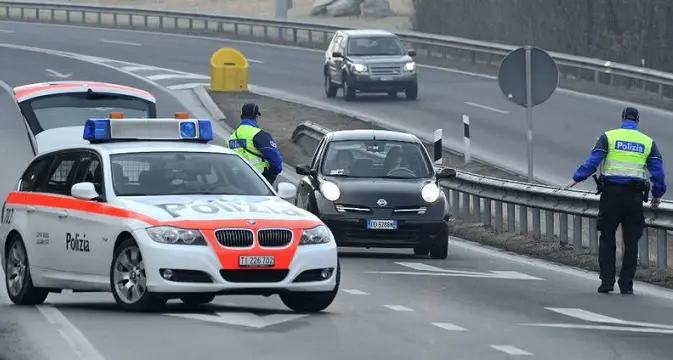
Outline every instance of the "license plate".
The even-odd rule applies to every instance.
[[[377,230],[393,230],[397,229],[398,226],[397,221],[393,220],[367,220],[367,227],[368,229]]]
[[[275,262],[275,256],[239,256],[239,266],[244,267],[270,267],[274,266]]]
[[[393,77],[391,76],[383,76],[379,79],[382,81],[392,81],[393,79]]]

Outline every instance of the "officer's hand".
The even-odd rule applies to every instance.
[[[572,180],[566,184],[564,188],[566,190],[571,188],[577,184],[577,182],[573,180]]]
[[[652,198],[651,203],[651,208],[654,209],[658,209],[660,204],[661,204],[661,199],[659,198]]]

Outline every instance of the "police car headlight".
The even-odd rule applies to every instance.
[[[158,226],[146,229],[152,240],[159,243],[166,244],[189,245],[205,245],[207,244],[203,235],[199,230],[178,228],[170,226]]]
[[[303,230],[302,236],[300,241],[300,245],[322,244],[331,242],[333,239],[333,235],[327,227],[323,225],[320,225],[313,228]]]
[[[337,185],[331,182],[327,181],[326,181],[322,183],[320,187],[322,195],[329,201],[336,201],[340,196],[340,191]]]
[[[414,71],[416,69],[416,65],[415,62],[407,62],[404,67],[405,70],[408,71]]]
[[[441,189],[434,183],[429,183],[423,187],[421,193],[422,197],[426,202],[431,203],[435,202],[440,196],[441,194]]]

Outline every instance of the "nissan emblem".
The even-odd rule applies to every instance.
[[[377,202],[378,205],[382,207],[387,205],[387,201],[384,199],[379,199]]]

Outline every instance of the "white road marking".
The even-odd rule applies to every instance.
[[[248,59],[246,60],[250,63],[255,63],[264,64],[265,62],[260,60]]]
[[[266,316],[261,316],[251,313],[231,313],[219,312],[214,315],[196,314],[165,313],[164,315],[189,319],[233,325],[242,326],[260,329],[263,328],[309,316],[305,314],[274,314]]]
[[[343,291],[350,294],[355,295],[369,295],[369,294],[363,291],[355,289],[342,289],[342,291]]]
[[[490,347],[496,350],[498,350],[512,356],[529,356],[534,355],[531,353],[523,350],[509,345],[491,345]]]
[[[72,76],[72,73],[64,74],[51,69],[46,69],[44,70],[50,74],[50,76],[51,76],[63,79],[66,79]]]
[[[154,70],[158,70],[160,69],[153,66],[146,66],[142,65],[144,66],[126,66],[121,68],[122,70],[127,71],[135,71]]]
[[[98,41],[105,43],[116,44],[120,45],[135,46],[142,46],[142,44],[140,43],[128,42],[109,40],[101,39]]]
[[[467,331],[467,329],[466,329],[450,323],[432,323],[433,325],[448,331]]]
[[[3,33],[15,33],[15,31],[11,30],[0,29],[0,32]]]
[[[104,360],[104,358],[81,332],[57,309],[51,306],[44,305],[40,305],[36,307],[45,317],[49,322],[55,326],[81,360]]]
[[[673,326],[669,325],[643,322],[628,321],[599,314],[576,308],[545,308],[545,309],[564,315],[586,321],[607,324],[634,326],[654,328],[673,330]]]
[[[475,272],[455,270],[448,270],[437,268],[439,270],[430,270],[431,266],[419,263],[397,263],[404,266],[417,268],[422,270],[417,272],[405,271],[370,271],[365,273],[372,274],[405,275],[436,276],[457,277],[480,278],[502,279],[521,280],[544,280],[544,279],[517,272],[513,271],[499,271],[479,272]]]
[[[509,114],[509,112],[495,108],[480,104],[471,102],[465,102],[465,104],[475,107],[494,112],[502,114]]]
[[[421,271],[447,272],[446,271],[446,270],[441,268],[421,263],[411,262],[396,262],[396,264],[416,270]]]
[[[673,329],[652,328],[642,327],[617,326],[611,325],[598,325],[576,324],[554,323],[541,323],[537,324],[519,324],[525,326],[545,327],[552,328],[577,329],[588,330],[594,330],[617,331],[640,333],[665,334],[673,334]]]
[[[414,310],[400,305],[384,305],[384,307],[388,308],[395,311],[404,311],[409,312]]]
[[[173,90],[182,90],[191,89],[197,87],[204,86],[209,87],[211,83],[186,83],[184,84],[179,84],[167,86],[168,89]]]
[[[210,77],[208,76],[200,75],[196,74],[180,73],[175,73],[171,74],[162,74],[147,76],[146,78],[153,81],[159,80],[172,79],[186,78],[199,79],[208,79],[209,81]]]

